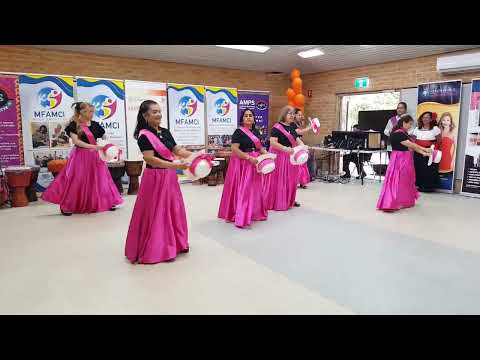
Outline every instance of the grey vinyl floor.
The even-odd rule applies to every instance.
[[[380,187],[378,182],[369,181],[363,187],[356,181],[344,185],[315,182],[305,190],[299,190],[297,198],[303,206],[284,212],[270,212],[268,221],[256,223],[249,229],[239,229],[216,218],[222,187],[182,185],[189,225],[190,253],[179,257],[175,262],[146,266],[128,264],[123,255],[125,237],[136,196],[125,196],[125,205],[115,212],[67,217],[60,216],[57,207],[40,201],[25,208],[0,209],[0,314],[480,314],[480,238],[478,230],[480,200],[447,194],[428,194],[421,196],[416,207],[393,214],[385,214],[374,210]]]

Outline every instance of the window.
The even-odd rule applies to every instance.
[[[351,130],[353,125],[358,124],[358,112],[365,110],[392,110],[396,109],[397,105],[400,101],[400,92],[394,91],[385,92],[364,94],[357,94],[342,96],[342,100],[340,124],[340,130]]]
[[[386,91],[375,93],[346,95],[341,97],[341,107],[340,130],[347,131],[351,131],[353,126],[358,124],[358,119],[359,111],[395,110],[400,100],[400,91]],[[373,179],[376,172],[375,165],[382,165],[388,163],[388,159],[383,155],[383,160],[379,154],[373,154],[369,162],[364,164],[364,170],[366,173],[366,178]],[[351,163],[349,165],[350,173],[354,176],[358,176],[358,170],[355,164]]]

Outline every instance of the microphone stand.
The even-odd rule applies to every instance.
[[[360,147],[361,146],[357,145],[357,170],[359,173],[360,179],[361,177],[361,182],[362,186],[364,185],[363,172],[360,168]]]

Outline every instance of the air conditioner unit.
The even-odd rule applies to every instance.
[[[480,51],[475,53],[469,53],[457,55],[446,56],[437,58],[437,71],[441,73],[448,74],[453,74],[458,73],[480,71]]]

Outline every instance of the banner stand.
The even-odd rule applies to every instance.
[[[468,119],[465,147],[464,170],[460,194],[464,196],[480,198],[480,79],[472,79],[472,88],[470,100]]]
[[[269,108],[270,100],[270,92],[266,91],[246,90],[238,90],[238,126],[240,126],[242,122],[241,116],[246,109],[252,110],[255,115],[255,123],[257,128],[261,134],[261,140],[263,145],[266,146],[268,141]]]
[[[205,106],[206,110],[207,130],[207,143],[208,149],[213,151],[226,148],[230,148],[232,136],[237,128],[237,123],[238,93],[236,88],[206,86]]]
[[[440,186],[435,190],[442,192],[453,193],[454,188],[455,158],[460,117],[460,105],[462,86],[462,80],[450,80],[418,84],[418,95],[417,116],[420,117],[422,113],[429,111],[437,115],[437,125],[441,132],[442,141],[438,149],[442,151],[442,159],[438,165],[439,166]]]

